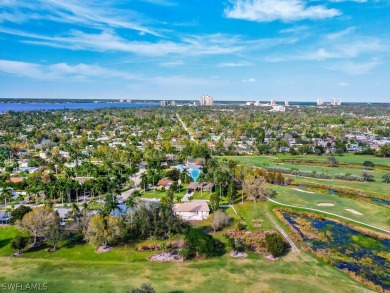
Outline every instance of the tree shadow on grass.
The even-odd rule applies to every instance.
[[[84,238],[77,236],[73,236],[75,237],[68,238],[66,242],[61,247],[70,249],[75,247],[77,246],[84,245],[87,243],[82,239]]]
[[[37,245],[31,247],[25,252],[38,252],[43,250],[47,250],[47,249],[52,247],[47,244],[42,242],[38,242]]]
[[[12,238],[6,238],[8,239],[4,239],[0,240],[0,248],[2,248],[8,245],[12,240]]]

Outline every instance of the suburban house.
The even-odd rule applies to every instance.
[[[53,210],[57,211],[60,219],[60,225],[65,225],[67,220],[68,220],[68,217],[67,216],[69,212],[72,209],[68,208],[56,208]]]
[[[10,219],[10,218],[7,212],[5,211],[0,211],[0,224],[8,224]]]
[[[22,183],[25,179],[26,178],[20,177],[10,177],[9,181],[12,183]]]
[[[211,191],[211,192],[215,190],[215,184],[213,183],[204,182],[202,183],[197,183],[191,182],[187,187],[188,193],[189,193],[202,190],[203,191]]]
[[[160,180],[159,180],[157,184],[157,189],[159,190],[163,188],[168,189],[172,184],[172,180],[168,179],[169,178],[165,178]]]
[[[206,219],[209,217],[210,209],[207,203],[208,202],[201,201],[203,202],[193,201],[192,202],[188,202],[177,204],[174,205],[173,209],[172,209],[174,214],[180,216],[182,219],[187,220],[201,220]]]

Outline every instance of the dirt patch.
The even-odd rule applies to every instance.
[[[335,205],[332,203],[318,203],[317,206],[328,207],[332,207]]]
[[[303,189],[291,188],[294,190],[301,192],[313,194],[314,192],[302,190]]]
[[[355,210],[346,208],[345,210],[351,213],[357,215],[361,215],[359,216],[363,215],[363,214]]]
[[[104,253],[109,251],[113,248],[112,247],[106,246],[99,246],[96,250],[97,253]]]
[[[267,260],[271,261],[275,261],[278,260],[278,257],[273,257],[272,255],[268,254],[265,255],[265,256]]]
[[[228,254],[232,257],[237,258],[246,258],[247,256],[247,254],[243,252],[236,252],[232,251]]]
[[[178,255],[178,251],[177,250],[173,250],[173,251],[161,253],[162,254],[157,254],[150,257],[150,260],[156,262],[174,262],[183,261],[183,259]]]

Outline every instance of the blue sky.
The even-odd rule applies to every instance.
[[[136,0],[129,1],[52,0],[0,0],[0,98],[116,98],[139,99],[196,99],[203,94],[209,94],[217,100],[267,100],[314,101],[318,98],[328,99],[339,96],[344,101],[390,102],[390,0],[332,0],[328,1],[310,0]]]

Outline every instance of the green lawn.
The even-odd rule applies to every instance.
[[[319,166],[298,165],[288,164],[280,164],[275,162],[275,157],[265,156],[237,156],[233,157],[225,157],[228,159],[232,159],[247,166],[254,166],[263,168],[268,167],[298,168],[301,170],[310,171],[325,172],[332,175],[339,173],[349,173],[361,176],[363,170],[355,168],[347,168],[337,167],[335,168]],[[296,176],[293,176],[295,182],[304,183],[310,183],[310,182],[329,185],[330,186],[335,185],[343,187],[347,187],[359,191],[365,191],[381,197],[390,196],[390,184],[386,184],[382,182],[382,175],[386,172],[380,171],[367,171],[372,174],[373,174],[376,180],[375,182],[365,182],[347,181],[331,179],[326,179],[304,178]],[[379,158],[372,156],[363,156],[346,155],[336,158],[345,158],[351,160],[357,157],[363,161],[369,157],[375,159],[383,160],[383,164],[390,164],[390,159]],[[312,157],[326,160],[326,157],[310,156],[301,156],[303,158],[312,158]],[[299,156],[284,155],[287,158],[298,158]],[[283,155],[278,156],[280,159]]]
[[[167,195],[167,191],[155,190],[148,190],[145,192],[141,191],[142,193],[142,197],[147,198],[159,198],[163,197]],[[187,184],[183,184],[178,192],[175,192],[175,198],[176,200],[176,196],[181,196],[181,197],[185,195],[187,191]]]
[[[272,185],[272,187],[277,193],[274,199],[281,203],[294,205],[311,208],[333,213],[372,225],[385,229],[390,230],[390,212],[389,208],[361,201],[344,198],[339,197],[335,195],[330,195],[319,193],[311,193],[303,192],[286,187]],[[325,207],[316,205],[320,203],[332,203],[334,206]],[[345,210],[347,208],[360,212],[363,215],[357,215]]]
[[[354,175],[361,176],[364,170],[359,168],[337,167],[318,166],[312,165],[281,163],[271,157],[257,156],[239,156],[237,157],[227,157],[227,158],[238,161],[240,164],[250,165],[263,168],[270,167],[275,167],[288,168],[290,169],[295,168],[299,168],[299,170],[314,171],[324,173],[331,175],[342,173],[350,173]],[[382,176],[387,172],[381,171],[374,170],[376,171],[366,171],[373,175],[375,179],[381,184]],[[295,158],[294,156],[290,158]]]
[[[12,227],[1,231],[0,238],[0,283],[12,282],[35,283],[48,283],[48,292],[123,292],[144,282],[150,282],[158,292],[340,292],[340,288],[345,292],[370,292],[343,273],[303,252],[296,254],[291,253],[280,260],[273,262],[266,260],[260,255],[250,253],[248,259],[240,260],[231,258],[226,255],[222,257],[192,261],[181,263],[152,263],[146,260],[152,253],[145,253],[135,252],[132,245],[116,248],[110,252],[102,254],[97,254],[91,245],[72,244],[68,248],[64,242],[59,252],[50,253],[43,249],[26,253],[21,257],[16,258],[10,257],[9,239],[17,233]]]
[[[142,193],[142,197],[145,198],[156,198],[160,199],[168,194],[167,193],[166,191],[153,190],[149,190],[144,193],[143,191]],[[214,193],[215,192],[211,193],[208,191],[196,191],[193,196],[193,199],[199,199],[208,200],[210,199],[210,195]],[[187,192],[187,184],[183,185],[182,184],[181,190],[177,192],[175,192],[174,197],[175,202],[177,200],[176,199],[179,195],[181,199]],[[223,197],[222,198],[219,204],[228,204],[227,198]],[[214,191],[218,193],[218,187],[217,185],[216,191]]]
[[[365,192],[381,197],[390,197],[390,184],[387,184],[375,182],[362,182],[346,181],[330,179],[325,179],[305,178],[294,176],[293,178],[296,183],[308,184],[312,183],[328,185],[329,187],[336,186],[344,187],[352,189],[356,189],[357,193]]]
[[[260,201],[255,203],[252,201],[247,201],[242,204],[240,203],[234,205],[234,207],[239,214],[244,220],[247,225],[247,229],[255,231],[260,230],[275,230],[274,226],[265,213],[269,210],[270,206],[268,202]],[[231,215],[237,218],[233,210],[229,207],[228,211],[231,211]]]
[[[390,158],[384,158],[378,157],[371,155],[355,155],[352,153],[348,153],[341,156],[336,155],[335,157],[338,162],[357,164],[358,164],[362,165],[364,161],[370,161],[374,163],[376,165],[381,165],[390,167]],[[285,159],[289,158],[294,159],[312,160],[316,160],[326,162],[328,156],[326,155],[316,156],[318,155],[299,155],[293,156],[289,154],[279,154],[275,156],[280,159]]]

